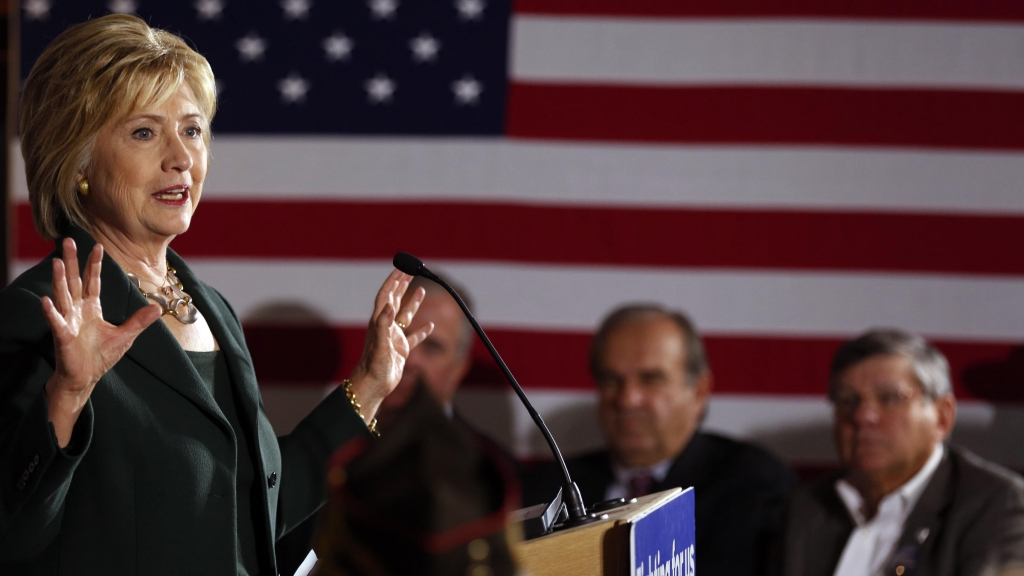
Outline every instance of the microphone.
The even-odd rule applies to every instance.
[[[395,268],[410,276],[418,276],[422,275],[427,278],[435,281],[436,276],[429,272],[421,260],[417,257],[411,254],[403,252],[397,252],[393,259],[393,264]],[[425,271],[429,276],[424,274]]]
[[[456,301],[493,358],[540,430],[561,470],[563,481],[562,496],[569,518],[560,526],[564,528],[577,526],[606,518],[608,515],[588,514],[579,490],[571,478],[563,457],[553,437],[542,418],[536,410],[463,300],[449,284],[428,269],[419,258],[409,253],[397,252],[393,259],[393,265],[405,274],[424,277],[442,286]]]

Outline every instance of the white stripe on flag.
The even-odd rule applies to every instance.
[[[590,332],[610,309],[626,301],[654,301],[687,310],[706,334],[847,337],[874,326],[896,326],[932,337],[993,342],[1017,342],[1024,333],[1024,307],[1007,307],[1006,302],[1024,302],[1024,284],[1017,279],[957,276],[894,274],[659,270],[644,268],[524,265],[439,261],[426,264],[458,280],[472,293],[480,322],[490,327]],[[244,321],[256,317],[271,304],[297,303],[309,306],[331,324],[361,326],[369,319],[374,295],[391,269],[391,263],[253,261],[194,258],[188,261],[200,278],[223,293]],[[16,275],[31,263],[20,262]]]
[[[836,459],[831,432],[832,413],[823,391],[822,397],[790,396],[713,395],[703,429],[757,442],[789,461],[805,464],[834,463]],[[489,433],[520,457],[549,458],[551,454],[528,414],[511,391],[464,389],[457,394],[455,405],[461,416],[477,427]],[[993,443],[991,438],[1014,438],[1024,436],[1024,408],[976,401],[959,402],[953,442],[1010,467],[1024,468],[1024,444],[1011,442]],[[565,453],[575,454],[600,448],[603,443],[596,416],[596,396],[590,391],[530,390],[529,396]]]
[[[399,200],[504,201],[562,205],[902,210],[987,214],[1024,214],[1024,198],[1019,185],[1024,181],[1024,153],[917,151],[889,149],[818,149],[810,147],[730,147],[558,144],[487,139],[372,139],[216,136],[204,199],[259,200]],[[12,171],[15,199],[28,200],[21,153],[12,151]]]
[[[1024,332],[1024,307],[1006,308],[1005,302],[1024,302],[1024,284],[1017,279],[888,274],[654,270],[645,268],[524,265],[452,262],[427,262],[459,281],[473,294],[481,321],[496,327],[592,330],[607,311],[627,300],[657,301],[688,310],[705,331],[719,333],[790,335],[849,335],[877,325],[898,326],[934,337],[1017,341]],[[191,262],[202,279],[223,290],[240,314],[268,301],[302,300],[317,305],[335,322],[362,325],[368,319],[373,296],[391,268],[390,264],[247,262],[198,260]]]
[[[713,395],[703,429],[759,443],[790,462],[802,464],[828,464],[836,461],[831,432],[832,413],[823,393],[821,397],[799,396],[770,396],[723,394]],[[456,394],[455,405],[461,416],[477,428],[485,432],[518,456],[526,458],[551,458],[547,445],[512,390],[463,388]],[[991,438],[1011,438],[1024,436],[1024,408],[971,400],[960,402],[953,441],[984,456],[1018,469],[1024,468],[1024,446],[1019,443],[993,443]],[[568,454],[577,454],[601,448],[603,441],[596,417],[596,396],[589,390],[564,391],[536,389],[527,391],[531,401],[553,433],[561,449]],[[263,383],[261,390],[267,412],[278,434],[288,433],[336,384],[321,386],[279,385]]]
[[[797,85],[877,87],[931,87],[1018,90],[1024,87],[1024,26],[999,23],[941,23],[865,21],[693,19],[666,20],[516,16],[512,25],[511,76],[516,80],[565,83],[604,83],[646,85]]]

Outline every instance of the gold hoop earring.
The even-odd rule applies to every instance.
[[[80,195],[85,196],[89,195],[90,189],[87,179],[83,179],[78,182],[77,189]]]

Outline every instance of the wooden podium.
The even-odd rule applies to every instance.
[[[606,512],[609,518],[591,524],[552,533],[516,545],[515,551],[524,571],[532,576],[575,574],[614,576],[625,576],[631,573],[631,526],[682,494],[680,487],[639,498],[636,503],[626,505]]]

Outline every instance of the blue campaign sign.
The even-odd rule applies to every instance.
[[[695,576],[695,532],[694,509],[695,503],[694,488],[689,488],[648,515],[634,522],[630,539],[632,576]]]

